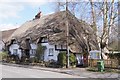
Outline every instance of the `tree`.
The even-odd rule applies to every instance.
[[[96,35],[96,39],[98,39],[99,50],[100,48],[101,50],[101,54],[103,50],[103,49],[108,47],[109,39],[110,37],[111,27],[115,25],[118,20],[118,3],[114,1],[116,0],[112,0],[108,2],[108,0],[102,0],[101,2],[97,1],[99,2],[93,2],[93,0],[89,0],[89,2],[68,2],[68,7],[69,11],[71,11],[74,15],[78,17],[78,13],[80,17],[79,19],[85,20],[88,24],[89,23],[94,30]],[[63,7],[65,10],[65,5],[66,5],[63,1],[61,6],[60,4],[59,7]],[[88,41],[90,40],[88,39],[87,39]],[[90,45],[86,44],[88,45],[87,47]],[[88,51],[91,49],[87,48],[89,49]],[[77,38],[79,38],[78,36]],[[90,14],[92,15],[89,15]],[[101,32],[98,32],[99,31]]]
[[[75,2],[71,1],[71,2],[66,0],[65,2],[63,1],[57,0],[59,1],[55,2],[55,12],[58,12],[62,10],[63,8],[65,10],[66,9],[66,5],[67,5],[72,14],[75,15],[77,4],[78,6],[78,2]],[[66,2],[67,2],[67,3],[66,4]]]
[[[92,20],[93,18],[92,23],[92,28],[94,29],[95,33],[97,32],[97,28],[96,21],[96,17],[94,8],[94,4],[93,0],[90,0],[91,8]]]
[[[109,2],[106,0],[105,0],[100,4],[95,5],[97,6],[97,10],[98,8],[101,13],[102,17],[101,19],[103,23],[101,24],[103,24],[103,28],[101,37],[99,38],[101,38],[100,42],[101,46],[100,45],[101,49],[101,54],[102,52],[102,50],[107,47],[108,47],[109,40],[109,36],[111,27],[115,25],[115,21],[117,17],[117,13],[118,15],[117,10],[117,5],[114,0],[113,0],[110,2]]]

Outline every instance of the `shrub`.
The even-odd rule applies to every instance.
[[[73,53],[71,53],[69,58],[70,62],[71,67],[72,66],[76,65],[76,58]]]
[[[66,53],[64,52],[62,52],[58,54],[58,64],[62,67],[66,66]]]
[[[6,52],[1,52],[0,55],[0,60],[4,60],[7,59],[8,55],[8,53]]]
[[[42,56],[44,55],[44,52],[46,48],[46,46],[41,46],[43,45],[39,44],[36,52],[35,56],[37,60],[36,61],[40,62],[38,61],[43,60]]]

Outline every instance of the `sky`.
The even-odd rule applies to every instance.
[[[55,3],[53,3],[57,1],[55,0],[0,0],[0,31],[12,29],[20,27],[21,25],[27,21],[32,20],[36,14],[40,11],[42,11],[42,15],[46,15],[49,14],[54,13],[55,9]],[[89,0],[81,0],[82,2],[87,1]],[[73,1],[81,1],[79,0],[70,0]],[[64,0],[59,0],[62,1],[66,1]],[[93,0],[95,1],[97,0]]]
[[[0,31],[12,29],[20,27],[20,25],[21,25],[27,21],[32,20],[39,11],[42,11],[42,15],[45,15],[50,14],[54,12],[54,6],[53,4],[55,3],[51,2],[49,2],[45,1],[47,2],[43,1],[45,2],[39,1],[37,3],[37,0],[35,1],[28,0],[24,1],[17,1],[17,2],[13,0],[12,1],[10,0],[5,0],[7,1],[3,0],[5,1],[0,1]]]

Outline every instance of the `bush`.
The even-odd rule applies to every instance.
[[[65,67],[67,63],[66,60],[67,62],[67,57],[66,59],[67,55],[66,52],[62,52],[58,54],[58,63],[61,67]],[[76,58],[72,52],[69,57],[70,62],[70,66],[75,66],[76,64]]]
[[[58,54],[58,64],[62,67],[66,66],[66,53],[64,52],[62,52]]]
[[[76,65],[76,58],[73,53],[71,53],[69,58],[70,62],[71,67],[72,66]]]
[[[8,53],[6,52],[1,52],[0,55],[0,60],[6,60],[8,56]]]
[[[42,57],[44,54],[44,52],[46,48],[46,46],[41,46],[43,45],[39,44],[37,49],[36,52],[35,56],[38,62],[44,60]]]

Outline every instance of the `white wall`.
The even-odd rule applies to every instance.
[[[83,55],[81,54],[75,54],[76,56],[77,62],[78,60],[78,65],[82,65],[84,63],[83,59]]]
[[[37,49],[37,45],[35,43],[31,43],[33,44],[30,44],[31,48],[30,53],[31,56],[29,57],[34,57],[32,54],[32,49],[36,49],[35,50]]]
[[[4,48],[4,44],[1,40],[0,43],[0,52],[2,52],[2,48]]]
[[[60,52],[55,50],[55,46],[56,45],[51,45],[48,43],[41,43],[42,46],[46,46],[46,49],[44,53],[44,61],[48,61],[52,59],[56,61],[57,61],[57,57],[59,53]],[[53,56],[49,56],[49,49],[52,48],[54,49],[54,51]]]
[[[13,44],[9,47],[9,51],[10,51],[12,55],[13,53],[13,49],[17,49],[17,53],[20,59],[21,59],[22,54],[20,48],[19,50],[19,45],[17,44]]]

